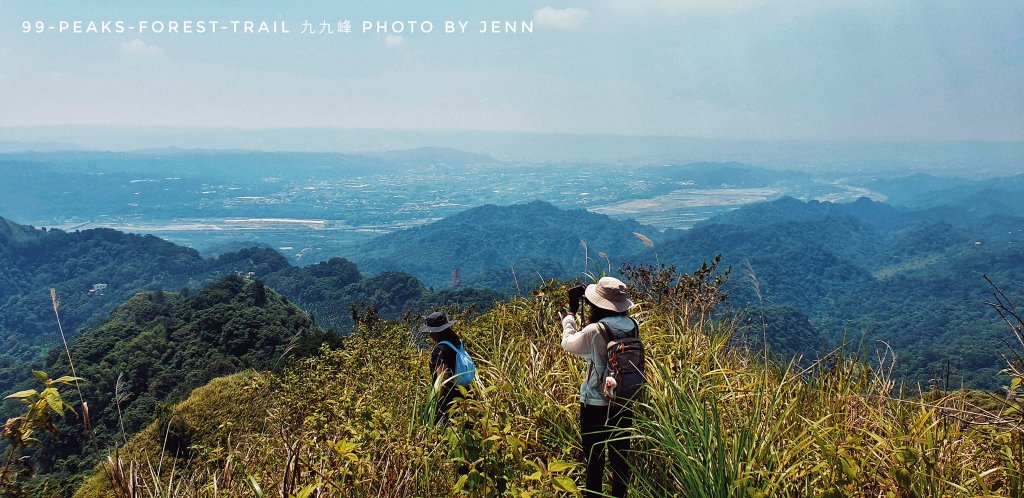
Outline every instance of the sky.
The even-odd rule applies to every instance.
[[[556,133],[759,140],[992,141],[1024,141],[1024,1],[861,0],[609,0],[531,1],[429,0],[153,2],[125,1],[0,0],[0,136],[32,137],[32,131],[58,126],[195,127],[246,129],[313,128]],[[60,23],[118,21],[130,26],[163,21],[283,21],[290,34],[126,32],[122,33],[60,33]],[[478,33],[481,20],[532,23],[532,33]],[[301,34],[304,20],[316,28],[350,20],[352,33]],[[444,21],[468,21],[467,33],[444,33]],[[362,32],[363,21],[386,23],[388,32]],[[413,32],[406,21],[432,22],[432,33]]]

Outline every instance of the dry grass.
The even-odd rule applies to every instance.
[[[432,400],[425,352],[410,338],[410,323],[368,322],[338,350],[323,351],[279,378],[260,375],[243,382],[218,380],[173,410],[194,436],[184,455],[168,455],[160,470],[146,470],[167,445],[161,443],[157,424],[134,438],[77,496],[283,496],[570,496],[582,470],[570,464],[578,459],[578,389],[584,365],[560,350],[557,314],[564,301],[564,287],[550,282],[526,298],[516,298],[475,319],[460,321],[460,331],[479,369],[473,396],[459,404],[450,426],[430,425]],[[895,391],[890,357],[868,365],[842,347],[804,370],[772,364],[728,346],[732,325],[710,320],[718,290],[712,270],[695,279],[650,275],[669,283],[660,292],[637,295],[642,333],[649,350],[649,390],[633,430],[634,496],[704,496],[713,497],[823,496],[904,497],[1013,496],[1020,488],[1022,435],[1003,416],[985,419],[966,393],[919,394]],[[113,494],[116,488],[143,490],[135,495]]]

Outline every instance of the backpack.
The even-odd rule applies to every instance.
[[[437,344],[444,344],[452,348],[456,353],[456,367],[454,375],[454,380],[457,385],[469,385],[475,378],[476,367],[470,356],[466,351],[464,346],[458,347],[454,346],[450,341],[441,341]]]
[[[639,336],[639,324],[634,320],[633,336],[616,339],[610,337],[608,326],[600,322],[599,330],[607,345],[608,369],[608,376],[614,378],[616,385],[610,392],[611,397],[620,400],[634,399],[646,381],[645,374],[645,347]]]

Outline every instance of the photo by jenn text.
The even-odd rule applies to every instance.
[[[246,19],[221,20],[217,19],[58,19],[54,20],[26,19],[21,21],[21,32],[25,34],[95,35],[143,34],[166,35],[259,35],[299,36],[369,34],[421,34],[425,35],[438,34],[450,35],[463,34],[533,34],[535,21],[529,20],[362,20],[340,19],[306,19],[296,22],[279,19],[272,20]]]

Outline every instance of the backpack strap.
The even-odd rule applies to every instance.
[[[458,348],[455,346],[450,342],[445,340],[446,341],[439,341],[438,344],[443,344],[448,346],[458,353],[458,352],[462,352],[463,349],[460,347]]]
[[[608,328],[607,324],[600,321],[597,324],[599,333],[605,341],[606,345],[612,341]]]

